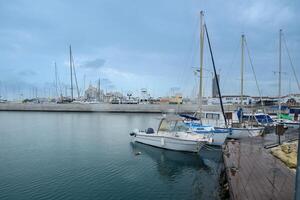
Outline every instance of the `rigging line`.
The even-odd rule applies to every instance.
[[[76,73],[74,59],[72,54],[72,65],[74,73],[75,82],[78,96],[79,99],[80,96],[80,92],[78,86],[77,78]]]
[[[236,60],[237,55],[239,51],[240,45],[239,43],[236,43],[236,47],[234,52],[233,57],[229,66],[228,71],[226,71],[223,75],[223,79],[222,77],[224,87],[228,82],[228,80],[232,80],[231,81],[233,80],[227,77],[231,77],[229,75],[229,71],[230,73],[232,68],[233,70],[233,66]]]
[[[210,53],[213,66],[214,74],[216,78],[217,76],[217,72],[216,71],[214,59],[213,55],[210,41],[207,28],[206,23],[204,23],[204,30],[206,34],[207,41],[209,46]],[[219,81],[217,77],[216,79],[216,82],[218,90],[219,97],[220,101],[220,103],[223,115],[225,121],[225,125],[227,128],[227,119],[225,114],[223,105],[222,98],[219,85]]]
[[[298,87],[299,91],[300,90],[300,86],[296,73],[294,66],[292,62],[292,60],[287,46],[286,41],[284,34],[282,34],[285,48],[286,48],[287,54],[290,62],[291,68],[292,66],[293,73],[297,83]]]
[[[60,94],[60,96],[64,96],[62,94],[62,85],[59,74],[57,74],[58,83]]]
[[[186,80],[190,80],[190,78],[186,75],[191,73],[187,73],[189,72],[191,67],[192,67],[193,61],[195,57],[196,53],[197,50],[198,52],[198,45],[195,48],[195,44],[198,44],[198,40],[197,33],[197,29],[199,25],[199,22],[198,17],[195,21],[195,26],[192,33],[192,40],[190,45],[189,52],[186,56],[187,65],[182,69],[183,71],[184,72],[179,75],[181,76],[178,76],[179,82],[181,84],[186,88],[185,86],[186,86],[188,81]],[[188,68],[188,69],[185,68],[189,67]],[[191,75],[188,75],[189,77]]]
[[[262,94],[260,89],[259,86],[257,79],[257,78],[254,68],[252,59],[250,55],[250,51],[248,46],[246,38],[244,38],[246,48],[248,57],[251,67],[255,80],[256,85],[260,98],[261,102],[261,106],[263,106],[262,98]]]

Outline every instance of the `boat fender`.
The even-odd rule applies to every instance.
[[[164,146],[165,145],[164,138],[161,138],[161,146]]]

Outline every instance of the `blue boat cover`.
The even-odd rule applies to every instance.
[[[196,120],[200,120],[198,118],[185,114],[180,114],[180,116],[185,118],[187,119]]]

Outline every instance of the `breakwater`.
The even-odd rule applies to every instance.
[[[170,112],[185,113],[193,113],[198,109],[198,105],[194,104],[184,104],[180,105],[164,104],[107,104],[103,103],[95,104],[88,104],[72,103],[66,104],[44,103],[39,104],[21,103],[2,103],[0,106],[0,111],[38,111],[61,112],[118,112],[123,113],[121,112],[132,113],[166,113]],[[217,105],[204,105],[202,110],[209,111],[220,111],[220,107]],[[226,105],[224,110],[234,110],[237,106],[230,105]]]

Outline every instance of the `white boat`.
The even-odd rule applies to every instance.
[[[242,127],[238,127],[234,125],[238,124],[237,125],[239,124],[239,120],[238,113],[237,111],[227,112],[226,111],[227,116],[231,117],[227,119],[229,122],[228,128],[225,127],[225,121],[223,116],[221,112],[211,112],[207,111],[205,112],[199,113],[195,113],[194,117],[198,118],[202,117],[201,118],[202,123],[208,124],[214,127],[215,130],[225,130],[229,129],[229,134],[226,134],[227,138],[238,139],[249,137],[253,137],[261,135],[264,131],[265,127],[261,126],[250,126],[246,124]],[[214,134],[215,137],[220,137],[222,136],[218,134]],[[213,139],[215,140],[214,136]]]
[[[264,128],[262,127],[245,127],[241,128],[231,128],[231,130],[228,136],[227,137],[231,139],[239,139],[249,137],[254,137],[262,135]]]
[[[229,134],[230,130],[225,128],[223,129],[215,129],[213,126],[209,125],[203,125],[201,122],[201,121],[194,117],[187,115],[180,115],[180,116],[185,118],[185,121],[184,121],[187,126],[192,132],[203,135],[203,136],[207,136],[212,138],[212,142],[208,145],[220,146],[223,145],[226,139],[228,134]]]
[[[213,142],[211,137],[201,135],[196,133],[192,133],[185,125],[182,118],[173,117],[171,118],[163,118],[160,123],[158,130],[155,132],[153,128],[149,128],[145,131],[139,130],[135,130],[130,134],[133,138],[133,142],[137,142],[157,147],[171,150],[191,152],[198,152],[205,144]]]

